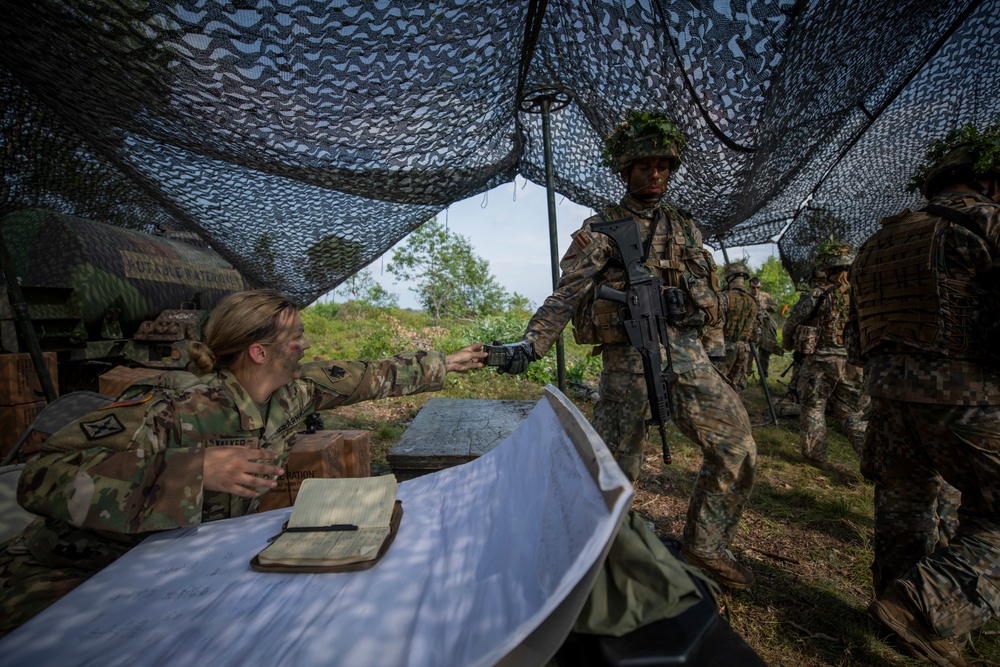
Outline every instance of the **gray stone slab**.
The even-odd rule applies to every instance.
[[[533,401],[432,398],[425,404],[387,456],[392,472],[401,480],[468,462],[492,450],[514,430],[536,405]]]

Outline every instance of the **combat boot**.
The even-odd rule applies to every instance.
[[[898,581],[888,587],[884,593],[871,603],[868,609],[869,615],[882,626],[892,632],[897,640],[897,648],[902,652],[917,659],[945,667],[969,667],[969,663],[962,657],[960,641],[956,638],[943,638],[936,635],[926,624],[921,613],[903,583]]]
[[[755,576],[751,569],[737,562],[729,550],[725,550],[721,556],[716,558],[701,557],[682,547],[682,555],[690,564],[702,570],[722,585],[735,589],[742,590],[748,589],[755,584]]]

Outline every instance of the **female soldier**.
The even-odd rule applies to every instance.
[[[154,532],[244,515],[255,510],[263,494],[276,486],[299,423],[311,413],[361,401],[442,389],[446,372],[482,368],[484,355],[480,342],[447,356],[435,351],[410,352],[374,362],[352,361],[301,362],[308,347],[300,314],[292,302],[272,290],[236,293],[219,304],[205,324],[203,341],[190,344],[191,372],[174,371],[134,384],[116,402],[71,423],[46,440],[39,457],[24,467],[17,492],[20,505],[41,516],[6,544],[0,554],[0,637],[21,625]]]

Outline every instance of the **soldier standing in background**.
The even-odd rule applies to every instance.
[[[875,555],[872,571],[877,598],[868,609],[874,619],[897,636],[900,651],[939,665],[968,665],[961,652],[963,635],[985,624],[1000,606],[1000,348],[1000,293],[996,276],[1000,250],[1000,123],[994,123],[985,133],[968,124],[931,145],[927,161],[914,178],[909,190],[919,189],[930,204],[916,213],[907,210],[881,221],[881,227],[862,247],[852,273],[852,352],[865,359],[866,384],[874,406],[861,471],[875,483]],[[941,540],[942,479],[961,492],[957,531],[950,540]]]
[[[743,390],[747,383],[747,368],[752,359],[750,352],[750,343],[758,316],[757,303],[745,288],[744,282],[750,275],[745,263],[735,262],[726,265],[723,273],[728,287],[720,296],[726,354],[716,365],[721,374],[727,378],[732,386],[739,391]]]
[[[760,277],[752,277],[749,282],[749,293],[755,300],[758,308],[752,339],[755,344],[765,378],[769,372],[769,360],[772,353],[781,356],[785,353],[777,339],[777,327],[773,318],[779,311],[778,303],[769,293],[762,291]],[[754,359],[749,357],[747,365],[747,374],[752,376],[755,366]]]
[[[826,410],[828,401],[832,399],[833,414],[840,424],[855,451],[860,455],[866,428],[863,413],[865,399],[862,394],[862,368],[848,361],[843,336],[849,313],[850,294],[847,271],[855,256],[850,245],[831,241],[820,246],[815,267],[826,275],[823,285],[812,289],[797,302],[783,328],[783,344],[786,349],[794,349],[804,355],[796,388],[801,407],[800,424],[802,454],[813,462],[825,462],[827,454]]]
[[[606,235],[590,232],[590,224],[630,216],[639,224],[647,256],[646,267],[662,276],[665,288],[683,300],[685,319],[678,327],[667,327],[670,358],[678,378],[669,387],[677,427],[701,448],[704,459],[690,499],[682,540],[684,556],[725,585],[743,590],[754,584],[754,573],[736,560],[728,549],[755,481],[756,449],[748,416],[738,396],[710,362],[701,339],[721,323],[716,267],[711,254],[704,249],[700,231],[687,214],[662,201],[670,174],[679,167],[683,138],[673,123],[659,113],[633,112],[605,141],[604,161],[629,189],[621,201],[584,222],[561,261],[562,275],[556,288],[530,320],[522,341],[509,344],[511,363],[500,372],[523,372],[530,362],[544,356],[572,318],[577,343],[596,345],[594,353],[602,354],[603,366],[592,423],[630,480],[638,479],[650,412],[640,353],[629,344],[616,303],[594,298],[601,284],[622,289],[626,275],[616,248]]]

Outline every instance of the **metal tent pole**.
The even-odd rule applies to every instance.
[[[550,121],[552,111],[562,109],[570,103],[571,99],[568,94],[554,89],[541,89],[528,92],[520,102],[520,110],[529,113],[540,113],[542,118],[545,171],[552,280],[553,291],[560,279],[557,222],[555,206],[554,171],[552,155],[552,145]],[[558,387],[562,392],[566,392],[565,352],[562,334],[556,341]]]

